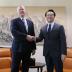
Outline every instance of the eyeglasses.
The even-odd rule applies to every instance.
[[[48,14],[45,16],[54,16],[54,14]]]

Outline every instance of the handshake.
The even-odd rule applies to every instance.
[[[35,41],[36,41],[36,37],[35,36],[27,35],[26,39],[30,42]]]

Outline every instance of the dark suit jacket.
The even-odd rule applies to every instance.
[[[47,29],[47,25],[46,25],[42,28],[41,28],[40,32],[39,37],[36,38],[37,43],[38,42],[43,40],[44,38],[44,42],[43,55],[45,56],[49,55],[54,56],[61,56],[61,54],[65,54],[66,56],[67,53],[66,40],[65,34],[63,26],[55,23],[54,24],[53,28],[49,34],[48,35]]]
[[[32,50],[36,49],[36,45],[34,41],[33,42],[29,42],[26,40],[26,36],[29,35],[35,36],[34,29],[33,22],[27,19],[25,20],[27,20],[28,28],[28,33],[27,33],[24,23],[20,18],[15,18],[17,19],[13,19],[11,22],[11,32],[13,36],[14,40],[13,38],[12,49],[12,51],[15,52],[22,52],[26,53],[24,52],[31,53],[32,51]]]

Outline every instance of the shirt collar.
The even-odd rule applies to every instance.
[[[26,20],[25,16],[24,18],[20,17],[21,21],[22,19]]]
[[[46,23],[49,25],[49,24],[54,25],[54,22],[50,23]]]
[[[47,22],[48,26],[49,29],[49,24],[51,24],[51,31],[54,25],[54,22],[50,23]]]

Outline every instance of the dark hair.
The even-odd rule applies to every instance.
[[[53,12],[55,17],[56,15],[56,14],[53,9],[50,9],[46,11],[45,14],[45,18],[48,12]]]

